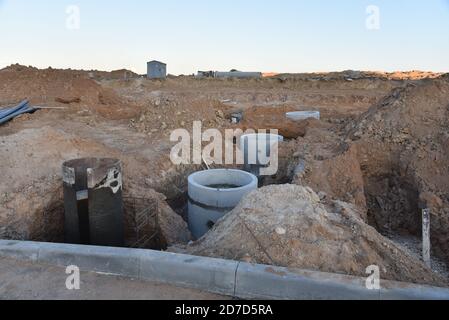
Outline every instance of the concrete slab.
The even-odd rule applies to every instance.
[[[139,277],[139,270],[140,250],[136,250],[124,248],[85,246],[62,244],[55,244],[49,243],[40,247],[39,252],[39,257],[38,261],[66,267],[72,265],[76,265],[82,270],[128,276],[133,277]]]
[[[235,282],[235,274],[238,266],[238,262],[218,259],[199,257],[161,252],[147,251],[141,253],[140,260],[140,276],[142,279],[191,287],[192,288],[202,289],[211,292],[234,296]]]
[[[0,240],[0,258],[10,258],[28,261],[40,264],[48,264],[64,267],[76,264],[82,271],[103,273],[178,286],[243,298],[268,299],[324,299],[328,300],[415,299],[442,299],[449,300],[449,289],[424,286],[399,282],[381,281],[382,290],[368,290],[365,286],[366,279],[350,276],[262,265],[254,265],[241,262],[146,250],[45,243],[41,243]]]
[[[39,254],[40,244],[35,242],[30,242],[7,240],[5,241],[0,241],[0,256],[5,256],[16,259],[20,260],[24,260],[37,261]]]
[[[448,300],[449,298],[448,293],[448,289],[443,288],[439,288],[427,286],[416,286],[404,283],[394,282],[389,282],[382,286],[380,294],[380,299],[383,300]]]
[[[327,300],[378,300],[380,296],[380,290],[370,290],[366,289],[363,279],[354,277],[318,272],[291,269],[241,263],[238,269],[236,279],[236,296],[246,298],[282,299]]]

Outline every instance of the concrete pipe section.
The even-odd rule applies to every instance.
[[[290,112],[286,113],[287,118],[294,121],[301,121],[306,120],[311,118],[315,119],[320,120],[320,116],[321,116],[320,112],[314,111],[301,111],[297,112]]]
[[[258,182],[257,177],[244,171],[225,169],[217,169],[197,172],[189,176],[188,181],[188,193],[189,197],[188,210],[189,227],[195,239],[199,239],[204,235],[213,227],[215,223],[238,205],[243,196],[258,188]]]
[[[122,171],[120,161],[115,159],[86,158],[68,161],[63,164],[63,175],[65,218],[65,241],[72,244],[78,244],[120,247],[124,245],[124,234],[122,188]]]
[[[259,177],[261,168],[267,167],[269,164],[271,156],[278,156],[272,153],[275,145],[279,143],[284,141],[284,137],[279,135],[271,134],[247,134],[240,137],[240,148],[243,154],[244,158],[244,167],[245,171],[249,172]]]

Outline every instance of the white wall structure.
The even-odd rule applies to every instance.
[[[245,72],[239,71],[221,72],[217,71],[216,73],[215,71],[215,78],[262,78],[262,73],[260,72]]]

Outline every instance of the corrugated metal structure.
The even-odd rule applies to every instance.
[[[165,79],[167,76],[167,66],[166,64],[159,61],[154,60],[147,63],[147,77],[150,79]]]

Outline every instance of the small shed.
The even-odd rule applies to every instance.
[[[167,66],[166,64],[159,61],[154,60],[147,63],[147,77],[150,79],[165,79],[167,76]]]

